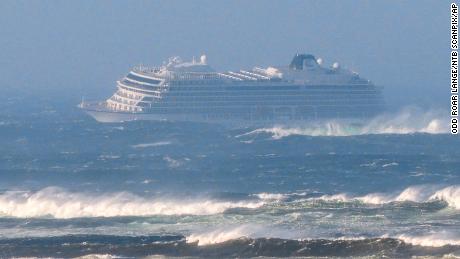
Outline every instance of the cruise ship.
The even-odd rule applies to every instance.
[[[361,77],[355,72],[342,68],[337,62],[329,67],[324,66],[322,61],[309,54],[296,54],[289,65],[284,66],[256,67],[250,69],[235,71],[216,71],[208,64],[206,56],[201,56],[199,60],[184,62],[178,57],[171,58],[160,67],[136,66],[125,76],[116,82],[116,92],[107,100],[99,102],[83,102],[78,106],[100,122],[122,122],[136,120],[181,121],[219,123],[240,126],[286,124],[328,120],[343,120],[362,121],[373,117],[382,112],[384,108],[384,101],[381,87],[375,85],[370,81]]]

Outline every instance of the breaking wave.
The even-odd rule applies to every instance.
[[[0,240],[0,244],[9,257],[50,257],[58,255],[65,258],[74,258],[80,256],[84,258],[92,258],[96,255],[100,258],[113,258],[109,255],[118,254],[127,257],[163,258],[158,255],[179,257],[218,258],[241,258],[264,257],[278,258],[283,257],[359,257],[398,258],[408,258],[420,256],[431,256],[438,258],[458,253],[458,246],[429,247],[410,245],[399,239],[391,238],[341,239],[324,239],[298,240],[274,238],[244,238],[230,239],[224,242],[205,245],[197,245],[193,243],[185,242],[181,236],[112,236],[90,235],[73,235],[67,236],[29,238],[17,238]],[[95,250],[99,254],[94,254]]]
[[[0,195],[0,215],[4,216],[24,218],[33,217],[73,218],[86,217],[148,216],[153,215],[209,215],[223,213],[227,210],[238,208],[255,209],[271,203],[299,201],[306,200],[352,202],[361,202],[367,204],[382,204],[407,201],[421,203],[439,201],[445,202],[450,207],[460,210],[460,186],[456,185],[444,187],[434,185],[410,186],[400,193],[372,193],[362,196],[355,196],[345,193],[308,198],[303,194],[258,193],[254,195],[258,199],[252,199],[236,201],[230,201],[207,198],[193,198],[143,197],[127,192],[120,192],[99,194],[72,192],[56,187],[50,187],[34,192],[6,191]]]
[[[195,243],[199,246],[203,246],[217,244],[239,239],[272,239],[297,240],[300,242],[313,242],[316,240],[321,240],[317,238],[307,238],[295,235],[292,231],[282,230],[277,230],[272,228],[250,225],[243,225],[234,227],[220,228],[209,231],[191,234],[186,239],[187,243]],[[379,240],[388,239],[399,240],[405,243],[417,246],[428,247],[460,246],[460,236],[454,232],[440,231],[442,232],[433,233],[426,235],[418,236],[406,234],[389,235],[385,235],[378,237],[369,238],[363,237],[352,237],[328,238],[323,238],[322,240],[328,240],[332,242],[350,242],[363,241],[371,239]]]
[[[384,114],[362,124],[353,123],[349,123],[342,121],[335,121],[335,120],[313,123],[306,126],[293,127],[285,126],[277,126],[269,128],[261,128],[236,136],[237,137],[256,135],[262,133],[266,133],[271,134],[273,139],[279,139],[293,135],[318,136],[349,136],[358,135],[381,134],[410,134],[417,133],[440,134],[444,134],[449,132],[449,123],[447,118],[443,116],[444,112],[440,111],[433,111],[423,112],[416,108],[406,108],[395,114]]]
[[[253,234],[255,230],[247,225],[240,226],[228,229],[218,229],[210,231],[192,234],[187,237],[187,243],[196,243],[200,246],[213,244],[222,243],[230,240],[242,238],[248,238]]]
[[[262,200],[273,201],[280,201],[285,199],[289,196],[288,195],[279,193],[259,193],[254,195],[255,196]]]
[[[32,217],[43,217],[50,216],[56,218],[99,217],[134,216],[163,215],[208,215],[222,213],[229,209],[236,208],[256,208],[260,207],[265,203],[262,201],[240,201],[236,202],[215,200],[211,199],[188,199],[166,198],[146,198],[126,192],[111,193],[95,195],[90,194],[69,192],[63,189],[55,187],[49,187],[36,192],[24,192],[8,191],[0,195],[0,215],[23,218]]]
[[[447,245],[456,246],[460,246],[460,235],[444,231],[443,232],[437,233],[421,236],[416,236],[405,234],[398,235],[397,238],[407,243],[414,245],[429,247],[442,247]]]
[[[380,193],[373,193],[362,196],[352,196],[346,193],[331,195],[324,195],[318,198],[311,198],[313,199],[329,201],[337,201],[346,202],[357,201],[369,204],[384,204],[394,202],[403,202],[407,201],[420,203],[423,202],[442,201],[447,203],[447,205],[456,209],[460,209],[460,186],[456,185],[444,187],[440,187],[435,185],[422,185],[420,186],[411,186],[399,193],[392,194]]]

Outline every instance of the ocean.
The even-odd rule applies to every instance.
[[[217,125],[141,121],[113,124],[98,123],[78,109],[76,103],[49,97],[3,95],[0,101],[0,258],[22,257],[83,258],[194,257],[217,258],[240,257],[277,257],[419,258],[460,257],[460,164],[458,152],[460,139],[449,134],[448,112],[408,107],[383,115],[362,125],[348,125],[334,121],[303,125],[280,125],[264,128],[227,128]]]

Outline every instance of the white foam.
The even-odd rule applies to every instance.
[[[410,134],[417,133],[440,134],[444,134],[449,132],[448,125],[448,119],[444,116],[445,112],[439,111],[428,111],[424,112],[417,108],[411,107],[407,107],[396,113],[392,114],[385,114],[377,117],[360,126],[342,121],[337,121],[333,120],[316,123],[311,123],[306,126],[300,127],[278,126],[267,128],[261,128],[236,136],[237,137],[267,133],[271,134],[273,139],[279,139],[293,135],[318,136],[347,136],[358,135],[381,134]]]
[[[172,168],[176,168],[181,166],[183,163],[184,162],[176,159],[174,159],[168,156],[164,156],[166,157],[163,157],[163,160],[167,162],[168,166],[168,167]]]
[[[453,245],[460,246],[460,236],[444,231],[443,232],[437,233],[421,236],[416,236],[404,234],[398,235],[397,238],[402,240],[407,243],[414,245],[422,246],[437,247],[441,247],[447,245]]]
[[[55,187],[49,187],[36,192],[15,192],[9,191],[0,195],[0,215],[25,218],[32,217],[40,217],[49,216],[57,218],[98,217],[135,216],[162,215],[209,215],[223,213],[225,210],[233,208],[257,208],[263,205],[264,201],[245,201],[233,202],[208,199],[203,199],[153,198],[145,198],[126,192],[109,193],[103,194],[81,193],[69,192],[63,189]]]
[[[282,231],[265,227],[257,226],[251,226],[247,225],[236,226],[232,226],[224,228],[220,228],[208,231],[203,231],[189,235],[186,239],[188,244],[197,242],[199,246],[221,243],[231,240],[243,238],[256,238],[260,237],[271,238],[278,238],[304,240],[310,240],[313,238],[300,237],[298,234],[290,233],[293,232],[285,229]],[[392,237],[402,240],[406,243],[419,246],[440,247],[447,245],[460,245],[460,237],[456,234],[444,231],[441,232],[420,236],[404,234],[397,235]],[[363,240],[367,238],[362,236],[347,236],[338,238],[320,237],[322,238],[334,240]],[[393,236],[386,235],[382,238],[388,238]]]
[[[420,185],[422,186],[411,186],[403,190],[402,192],[394,194],[378,193],[373,193],[358,197],[354,197],[349,200],[355,199],[368,204],[383,204],[393,202],[402,202],[406,201],[419,202],[423,202],[428,201],[431,192],[433,192],[434,186]]]
[[[248,135],[255,135],[261,133],[267,133],[271,134],[273,139],[280,139],[288,136],[295,135],[318,136],[345,136],[349,135],[346,130],[342,128],[342,125],[337,122],[330,121],[332,122],[325,122],[321,124],[310,125],[310,126],[303,128],[297,127],[291,128],[283,126],[277,126],[270,128],[264,128],[253,130],[253,131],[236,136],[236,137],[240,137]]]
[[[434,199],[441,200],[446,202],[451,206],[457,209],[460,209],[460,186],[450,186],[443,189],[437,191],[432,195],[431,195],[430,199]]]
[[[423,202],[430,201],[430,193],[433,193],[437,189],[441,187],[434,185],[421,185],[419,186],[411,186],[402,191],[398,196],[394,198],[394,201],[404,201]]]
[[[368,194],[364,196],[352,198],[367,204],[382,204],[390,202],[393,200],[389,195],[377,193],[371,193],[373,194]]]
[[[310,200],[319,200],[330,201],[334,201],[347,202],[353,200],[353,197],[350,197],[348,194],[342,193],[338,194],[332,195],[324,195],[318,198],[313,198]]]
[[[383,168],[393,166],[398,166],[399,164],[400,163],[393,162],[391,163],[389,163],[382,165]]]
[[[187,236],[187,243],[196,243],[200,246],[221,243],[226,241],[244,238],[249,238],[253,239],[260,238],[275,238],[295,240],[308,240],[319,239],[342,240],[362,240],[367,237],[357,236],[333,238],[327,236],[311,234],[308,231],[296,229],[281,228],[273,226],[248,224],[244,224],[237,226],[232,225],[218,228],[212,230],[200,231]],[[286,215],[295,219],[298,219],[302,215],[299,213],[294,213]]]
[[[241,226],[228,228],[223,228],[215,230],[204,232],[193,234],[187,237],[187,243],[193,243],[198,242],[199,247],[200,246],[212,244],[221,243],[229,240],[236,239],[244,237],[248,237],[255,232],[250,227],[246,225]]]
[[[445,187],[440,187],[437,185],[420,185],[418,186],[411,186],[398,193],[372,193],[362,196],[353,196],[343,193],[332,195],[324,195],[318,198],[311,198],[310,200],[338,201],[345,202],[359,201],[368,204],[384,204],[392,202],[402,202],[406,201],[417,202],[428,202],[438,200],[446,202],[451,208],[460,209],[460,186],[457,185]]]
[[[286,194],[276,193],[258,193],[260,194],[255,194],[255,196],[262,200],[275,201],[280,201],[287,198],[287,196]]]
[[[99,159],[103,160],[110,159],[117,159],[121,157],[117,155],[103,155],[105,154],[101,155],[100,154]]]
[[[130,146],[133,148],[142,148],[155,147],[169,145],[172,143],[169,141],[158,141],[160,142],[148,143],[143,143]]]
[[[197,233],[193,233],[186,238],[188,243],[193,243],[198,242],[198,246],[220,243],[231,240],[235,239],[244,238],[271,238],[294,239],[299,239],[306,234],[304,234],[292,229],[280,228],[273,226],[262,225],[251,223],[253,224],[232,225],[199,231]]]

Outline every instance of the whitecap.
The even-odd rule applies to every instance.
[[[384,204],[394,202],[403,202],[407,201],[420,203],[424,202],[441,201],[446,202],[451,208],[460,209],[460,186],[456,185],[444,187],[440,187],[439,185],[420,185],[418,186],[411,186],[398,193],[372,193],[361,196],[355,196],[345,193],[341,193],[333,195],[324,195],[317,198],[310,198],[310,200],[338,201],[343,202],[349,202],[358,201],[367,204]]]
[[[115,159],[119,159],[120,157],[119,155],[115,155],[103,154],[104,155],[100,155],[99,158],[100,160]]]
[[[259,194],[255,194],[255,196],[262,200],[277,201],[279,201],[287,198],[287,196],[286,194],[276,193],[257,193]]]
[[[349,136],[358,135],[381,134],[412,134],[416,133],[439,134],[445,134],[449,132],[448,125],[448,118],[444,117],[445,112],[436,110],[428,111],[422,111],[421,109],[413,107],[407,107],[396,113],[387,113],[376,117],[360,125],[344,120],[333,120],[318,122],[312,122],[305,126],[296,126],[278,125],[273,127],[256,129],[236,136],[237,138],[265,133],[272,135],[272,139],[279,139],[293,135],[316,136]]]
[[[460,246],[460,236],[449,232],[444,231],[437,233],[432,233],[427,235],[415,236],[417,235],[404,234],[398,235],[397,238],[405,242],[413,245],[433,247],[440,247],[450,245]]]
[[[159,142],[147,143],[143,143],[130,146],[133,148],[142,148],[155,147],[169,145],[172,143],[169,141],[160,141]]]
[[[392,163],[383,164],[382,167],[384,168],[387,167],[396,166],[400,165],[396,162],[392,162]]]
[[[254,233],[254,229],[246,225],[241,225],[243,226],[216,229],[211,231],[202,232],[189,235],[186,239],[188,243],[193,243],[197,242],[199,246],[220,243],[230,240],[246,237],[246,238],[250,236]]]
[[[303,234],[299,233],[290,229],[279,228],[272,226],[253,224],[245,224],[241,225],[234,225],[218,227],[217,228],[198,231],[187,236],[186,239],[187,243],[196,243],[200,246],[225,242],[231,240],[245,238],[271,238],[294,239],[299,239]]]
[[[164,158],[163,156],[163,160],[167,162],[168,166],[168,167],[172,168],[176,168],[181,166],[183,163],[184,162],[176,159],[174,159],[169,156],[165,156]]]
[[[34,192],[20,192],[6,191],[0,195],[0,215],[12,217],[26,218],[33,217],[73,218],[84,217],[106,217],[129,216],[170,215],[209,215],[222,213],[231,208],[247,208],[251,209],[258,208],[264,205],[264,201],[240,201],[234,202],[211,199],[199,198],[164,198],[143,197],[127,192],[120,192],[100,194],[76,192],[70,192],[61,188],[55,187],[50,187]]]
[[[430,197],[431,200],[441,200],[446,202],[451,206],[457,209],[460,209],[460,186],[451,186],[447,187],[437,191],[433,194]]]

